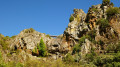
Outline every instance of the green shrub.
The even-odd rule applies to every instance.
[[[96,30],[94,29],[88,32],[88,38],[91,42],[93,38],[94,40],[96,35]]]
[[[92,11],[97,12],[98,12],[98,9],[94,8],[92,8]]]
[[[81,46],[80,48],[79,44],[76,44],[73,48],[73,53],[74,55],[77,51],[77,53],[81,51]]]
[[[94,52],[94,48],[91,48],[90,53],[86,54],[85,58],[88,62],[92,62],[93,61],[95,56],[96,56],[96,53]]]
[[[48,34],[45,36],[50,38],[52,37]]]
[[[35,47],[32,51],[32,52],[37,53],[37,47]]]
[[[74,58],[73,57],[69,52],[64,59],[64,61],[69,63],[70,62],[74,62]]]
[[[104,0],[102,1],[103,5],[107,5],[110,4],[110,0]]]
[[[69,22],[71,22],[75,19],[74,18],[72,15],[69,19]]]
[[[113,67],[120,67],[120,62],[112,62]]]
[[[47,55],[47,51],[46,46],[43,40],[43,38],[41,38],[40,43],[38,49],[39,50],[39,54],[44,57]]]
[[[35,30],[32,28],[28,29],[27,30],[26,28],[25,33],[33,33]]]
[[[92,53],[88,53],[88,55],[87,53],[85,57],[88,62],[89,62],[93,61],[94,57]]]
[[[5,37],[1,39],[0,40],[0,45],[2,45],[2,47],[4,50],[8,49],[8,45],[10,44],[6,41],[8,39]]]
[[[10,38],[14,38],[13,39],[17,36],[13,36]]]
[[[103,66],[103,62],[104,63],[102,59],[100,58],[102,57],[96,57],[98,58],[94,59],[93,63],[97,66]]]
[[[102,46],[104,45],[104,42],[101,40],[99,40],[98,44]]]
[[[107,9],[106,12],[108,18],[110,18],[110,17],[120,13],[120,9],[117,7],[111,7]]]
[[[117,44],[109,44],[106,49],[107,52],[110,52],[111,51],[116,53],[120,51],[120,42]]]
[[[101,19],[99,19],[96,24],[99,25],[100,25],[99,28],[101,32],[106,31],[105,29],[110,26],[108,22],[109,21],[103,18]]]
[[[85,42],[86,36],[84,36],[80,38],[79,43],[81,46],[83,42],[84,44]]]
[[[23,64],[18,62],[15,67],[24,67],[24,65]]]
[[[73,54],[77,53],[75,52],[80,52],[81,50],[82,43],[85,43],[86,36],[84,36],[79,39],[79,44],[76,44],[73,48]]]
[[[110,5],[113,6],[114,6],[113,2],[111,2]]]

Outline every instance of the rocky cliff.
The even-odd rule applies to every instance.
[[[6,53],[10,53],[13,55],[14,52],[9,52],[12,51],[22,50],[20,54],[25,53],[23,54],[28,53],[29,55],[30,56],[38,56],[38,55],[33,53],[34,48],[40,43],[40,39],[43,38],[44,43],[46,44],[48,53],[50,53],[49,56],[54,58],[55,59],[65,56],[65,55],[62,54],[72,53],[74,56],[75,52],[81,53],[82,57],[86,54],[90,52],[93,47],[96,53],[105,53],[108,45],[111,44],[117,44],[120,39],[120,14],[118,13],[111,16],[108,16],[107,10],[110,8],[114,8],[112,4],[107,4],[103,2],[102,4],[94,5],[91,7],[89,9],[87,14],[86,15],[82,9],[74,9],[73,12],[75,13],[71,14],[70,21],[67,28],[66,29],[63,34],[58,36],[59,37],[53,38],[50,36],[43,33],[38,32],[31,28],[30,29],[26,29],[22,31],[18,35],[14,36],[14,38],[7,40],[10,42],[9,45],[10,51],[8,52]],[[1,35],[0,35],[1,37],[5,37]],[[78,47],[79,49],[76,48]]]

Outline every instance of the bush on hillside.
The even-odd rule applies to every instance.
[[[110,0],[104,0],[102,1],[103,5],[107,5],[110,4]]]
[[[97,12],[98,12],[98,9],[94,8],[92,8],[92,11]]]
[[[106,13],[108,18],[110,18],[110,17],[120,13],[120,9],[117,7],[111,7],[107,9]]]
[[[108,22],[109,21],[103,18],[101,19],[99,19],[96,24],[101,26],[99,27],[101,32],[105,31],[106,28],[110,26]]]
[[[74,62],[74,58],[73,57],[69,52],[63,60],[64,60],[64,61],[69,63],[70,62]]]
[[[81,46],[80,48],[79,44],[76,44],[73,48],[73,54],[77,53],[81,51]]]
[[[35,30],[32,28],[28,29],[27,30],[26,28],[25,33],[33,33]]]
[[[74,18],[72,15],[69,19],[69,22],[71,22],[75,19]]]
[[[41,38],[39,46],[38,45],[39,54],[44,57],[47,55],[47,51],[46,46],[43,40],[43,38]]]
[[[114,6],[113,2],[111,2],[110,5],[113,6]]]

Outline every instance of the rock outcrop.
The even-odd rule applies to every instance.
[[[72,10],[75,12],[71,15],[72,18],[69,23],[67,28],[66,29],[63,34],[55,38],[50,37],[50,36],[43,33],[38,32],[31,28],[30,29],[26,29],[20,32],[21,33],[17,35],[12,39],[10,39],[10,47],[11,51],[17,50],[21,50],[22,53],[20,54],[30,53],[25,55],[29,55],[30,57],[33,55],[31,55],[34,48],[40,43],[40,39],[43,38],[43,40],[47,47],[47,49],[50,54],[50,56],[56,59],[63,56],[61,55],[70,52],[72,52],[73,47],[77,44],[81,45],[79,46],[81,50],[80,50],[81,55],[84,55],[90,52],[92,48],[95,48],[95,51],[99,53],[101,52],[99,51],[106,49],[106,46],[109,44],[118,42],[119,39],[120,41],[120,14],[115,15],[111,17],[108,20],[108,17],[106,13],[106,10],[111,7],[113,7],[112,5],[108,4],[107,4],[101,3],[103,4],[94,5],[91,7],[89,9],[87,14],[86,15],[82,9],[76,9]],[[103,31],[102,32],[99,24],[96,24],[99,19],[103,19],[101,18],[107,19],[109,23],[108,22],[109,26],[103,29],[105,30]],[[82,37],[86,37],[82,40],[84,42],[79,43],[79,41]],[[98,42],[102,42],[102,46],[98,44],[100,43]],[[16,57],[16,54],[15,56],[13,51],[13,56]],[[5,37],[4,36],[0,34],[1,37]],[[0,47],[2,47],[1,44]],[[23,54],[22,57],[24,56]]]

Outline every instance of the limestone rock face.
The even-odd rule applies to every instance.
[[[69,38],[78,39],[80,38],[78,37],[81,37],[84,33],[85,35],[85,31],[86,32],[89,30],[87,24],[85,22],[86,15],[82,9],[74,9],[74,14],[70,15],[73,16],[74,16],[74,21],[70,22],[68,25],[68,26],[64,32],[64,36],[65,35],[67,40],[69,40]]]
[[[92,45],[92,43],[87,39],[85,39],[85,43],[82,43],[85,45],[82,45],[81,50],[81,55],[83,55],[89,52],[90,52]]]
[[[45,43],[46,43],[51,39],[45,35],[46,34],[40,33],[38,32],[34,30],[35,31],[28,33],[30,32],[25,32],[30,29],[26,29],[22,31],[21,32],[20,34],[16,36],[14,40],[11,41],[13,41],[11,45],[11,48],[14,48],[12,47],[22,49],[27,49],[31,50],[35,48],[35,45],[36,47],[39,42],[40,44],[40,40],[42,37]]]
[[[47,43],[48,51],[51,53],[55,53],[53,54],[60,53],[67,53],[69,50],[69,46],[67,42],[62,38],[57,38],[56,39],[52,39]]]

